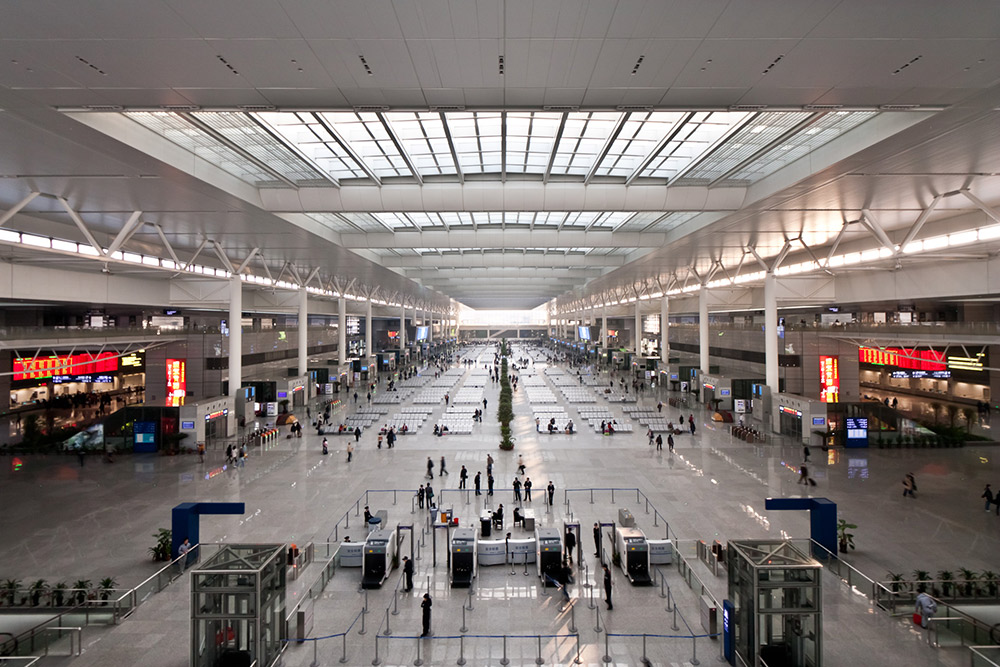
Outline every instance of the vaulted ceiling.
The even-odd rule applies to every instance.
[[[919,262],[942,254],[877,250],[982,225],[1000,201],[1000,17],[991,1],[696,2],[660,0],[389,1],[157,0],[37,3],[8,2],[0,37],[0,209],[20,207],[3,228],[130,253],[144,261],[188,262],[196,254],[208,269],[315,277],[315,285],[361,283],[411,300],[442,305],[451,297],[475,308],[524,308],[644,284],[670,285],[754,271],[777,258],[802,265],[848,251],[875,250],[874,262]],[[0,237],[0,255],[23,262],[46,249]],[[100,267],[100,258],[83,256],[78,265]]]

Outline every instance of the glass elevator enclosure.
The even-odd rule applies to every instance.
[[[269,667],[279,658],[285,613],[286,575],[285,560],[285,544],[234,544],[225,546],[191,574],[191,629],[191,667],[222,667],[255,663],[261,667]]]
[[[822,667],[822,615],[821,564],[784,540],[742,540],[730,542],[728,551],[729,597],[734,609],[734,643],[736,651],[749,666],[758,667],[764,662],[770,667]]]

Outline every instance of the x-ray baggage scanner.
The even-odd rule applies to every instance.
[[[649,547],[647,540],[641,530],[634,528],[623,528],[619,527],[617,531],[616,546],[619,553],[622,570],[633,585],[652,585],[650,574]]]
[[[470,587],[476,573],[477,534],[474,528],[456,528],[452,534],[450,547],[451,553],[451,568],[450,575],[452,588]]]
[[[543,587],[552,584],[552,580],[561,581],[563,544],[562,543],[562,535],[558,529],[549,527],[540,527],[535,530],[536,558],[537,571],[542,583]]]
[[[362,570],[362,589],[375,589],[380,588],[382,584],[388,577],[392,568],[392,563],[396,553],[396,532],[394,528],[389,530],[377,530],[369,534],[364,544]]]

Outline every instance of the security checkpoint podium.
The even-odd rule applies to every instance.
[[[281,640],[285,635],[286,554],[287,544],[230,544],[223,547],[191,574],[191,667],[232,667],[255,664],[261,667],[271,667],[280,656]]]
[[[770,667],[822,667],[822,565],[789,542],[781,540],[742,540],[728,542],[729,601],[733,607],[732,632],[733,647],[747,665],[757,667],[765,663]]]

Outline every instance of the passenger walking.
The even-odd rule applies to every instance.
[[[804,462],[809,462],[810,458],[810,449],[808,445],[804,445],[803,448],[803,452]]]
[[[673,435],[672,433],[668,433],[668,437],[667,441],[668,445],[668,451],[673,454],[674,448],[674,442]]]
[[[328,455],[328,442],[326,438],[324,438],[322,442],[322,454],[324,455]]]
[[[446,464],[445,457],[441,456],[440,458],[439,477],[445,475],[449,474],[446,468]]]
[[[523,459],[523,455],[519,455],[518,462],[518,475],[522,475],[525,474],[525,464]]]
[[[689,424],[690,432],[692,436],[695,435],[696,430],[696,426],[694,420],[693,415],[692,413],[689,417]]]
[[[990,507],[994,501],[994,495],[991,489],[991,484],[986,484],[984,491],[981,497],[985,499],[985,511],[988,512],[990,511]]]
[[[428,483],[425,489],[426,503],[428,509],[434,509],[433,499],[434,495],[434,491],[430,483]]]
[[[460,476],[459,489],[465,489],[467,482],[468,472],[465,466],[463,464],[460,471]]]
[[[800,476],[796,484],[803,484],[808,485],[810,479],[807,466],[804,464],[800,466],[799,471]]]
[[[348,463],[352,461],[353,454],[355,446],[354,443],[348,443],[347,448],[347,461]]]
[[[475,496],[481,496],[481,471],[477,471],[477,472],[474,478]]]
[[[355,442],[359,442],[362,433],[361,430],[360,426],[357,426],[354,432],[355,440]]]
[[[426,476],[430,479],[434,479],[434,462],[430,456],[428,456],[427,461],[427,472]]]
[[[904,488],[903,497],[910,496],[911,498],[915,498],[915,492],[917,489],[913,473],[907,473],[902,482]]]
[[[494,478],[492,474],[488,474],[487,480],[488,486],[488,491],[487,496],[494,496]]]
[[[605,598],[608,610],[613,610],[612,597],[612,577],[611,572],[606,563],[603,565],[604,577],[604,582]]]
[[[937,611],[937,604],[933,597],[927,593],[925,585],[921,584],[918,588],[919,592],[915,601],[915,611],[914,622],[919,621],[922,628],[927,628],[928,624],[928,620],[932,618]]]
[[[572,529],[567,529],[565,535],[565,545],[567,558],[569,563],[573,564],[573,552],[577,544],[576,536]]]
[[[425,593],[421,602],[422,614],[422,632],[421,637],[426,637],[430,635],[431,614],[432,600],[429,593]]]
[[[662,451],[663,447],[663,441],[662,434],[658,434],[655,440],[656,444],[656,448],[658,451]]]
[[[413,587],[413,576],[414,570],[413,561],[410,560],[408,556],[403,556],[403,570],[405,581],[404,591],[407,592],[411,591]]]

